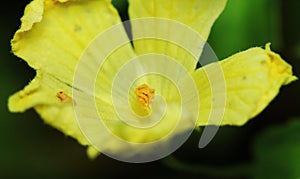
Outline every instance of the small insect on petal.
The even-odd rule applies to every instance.
[[[64,92],[63,91],[59,91],[56,96],[61,102],[66,103],[74,103],[75,104],[74,100]]]

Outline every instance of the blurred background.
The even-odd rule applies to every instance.
[[[300,85],[299,81],[283,87],[280,94],[276,98],[261,114],[242,127],[223,127],[218,131],[217,135],[205,149],[197,149],[200,133],[195,132],[183,146],[170,157],[159,161],[143,164],[132,164],[116,161],[103,155],[92,161],[87,158],[85,149],[72,139],[67,137],[44,123],[33,109],[21,114],[8,113],[7,100],[10,95],[24,87],[34,77],[35,73],[26,63],[12,54],[10,47],[10,40],[20,24],[24,9],[29,0],[11,0],[6,2],[0,8],[0,30],[1,34],[0,47],[1,70],[0,80],[1,84],[0,99],[0,178],[28,177],[33,178],[47,177],[52,178],[70,178],[75,176],[90,177],[137,177],[148,178],[152,177],[199,178],[300,178],[300,172]],[[221,59],[253,46],[263,46],[268,42],[272,42],[272,49],[280,54],[288,62],[293,65],[294,72],[299,78],[300,74],[300,16],[300,0],[229,0],[225,10],[215,24],[208,41],[217,55]],[[126,8],[127,4],[126,0],[113,0],[123,19],[127,19]]]

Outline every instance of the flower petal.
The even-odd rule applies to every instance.
[[[71,136],[79,141],[83,145],[87,145],[88,143],[84,136],[82,134],[76,122],[73,110],[73,101],[64,101],[60,100],[57,96],[59,89],[65,88],[64,94],[65,93],[71,94],[71,87],[66,88],[64,84],[59,81],[54,77],[40,71],[37,71],[37,74],[34,80],[31,81],[29,85],[24,88],[24,89],[13,95],[9,99],[9,107],[10,111],[17,112],[22,112],[29,108],[33,107],[37,111],[47,124],[49,124],[61,131],[65,133],[66,135]]]
[[[133,39],[139,39],[134,42],[134,47],[137,54],[156,53],[161,53],[174,58],[186,67],[190,71],[194,70],[198,59],[202,51],[202,49],[208,36],[212,25],[224,8],[227,0],[191,0],[187,1],[177,0],[166,0],[162,1],[156,0],[129,0],[129,13],[131,20]],[[144,20],[134,21],[132,20],[139,18],[148,18]],[[192,54],[196,54],[196,57],[191,56],[190,51],[193,51]],[[149,17],[152,17],[153,22],[149,22]],[[198,37],[195,37],[194,32],[198,33]],[[185,45],[186,49],[183,48]]]
[[[69,83],[72,81],[74,70],[81,54],[95,36],[104,31],[115,24],[120,23],[120,19],[117,12],[109,2],[104,0],[98,1],[86,0],[88,1],[72,1],[61,3],[54,0],[35,0],[26,7],[24,16],[22,18],[22,23],[21,27],[16,33],[12,41],[12,49],[15,55],[26,60],[30,66],[36,69],[43,69],[45,72],[53,74],[63,81]]]
[[[270,50],[270,44],[267,44],[265,50],[257,47],[238,53],[220,62],[210,64],[197,70],[193,75],[198,87],[200,98],[200,112],[197,124],[201,126],[210,124],[217,125],[235,125],[239,126],[244,124],[250,119],[254,117],[264,109],[279,92],[279,90],[282,85],[286,85],[298,78],[292,75],[292,67],[284,61],[279,55]],[[216,77],[221,73],[221,77]],[[219,66],[222,71],[219,71]]]
[[[79,0],[75,1],[61,0],[34,0],[26,7],[24,16],[21,18],[22,23],[20,28],[16,33],[11,43],[13,52],[17,56],[24,59],[30,66],[37,70],[37,75],[28,86],[19,92],[11,96],[9,100],[9,110],[15,112],[22,112],[32,107],[40,114],[44,121],[66,134],[76,139],[83,145],[90,145],[82,134],[75,119],[73,109],[72,103],[77,103],[70,98],[72,95],[72,82],[76,66],[82,53],[96,36],[116,24],[121,22],[117,12],[112,5],[109,0]],[[90,149],[87,153],[92,156],[96,156],[94,150]],[[125,31],[119,34],[127,37]],[[59,93],[64,96],[58,96]]]

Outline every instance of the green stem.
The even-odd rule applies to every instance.
[[[243,164],[231,166],[224,167],[206,166],[194,164],[190,164],[182,162],[178,160],[174,157],[171,155],[161,160],[168,168],[182,172],[185,172],[191,174],[198,174],[210,176],[219,177],[234,177],[245,176],[249,176],[251,171],[251,165],[247,164]]]

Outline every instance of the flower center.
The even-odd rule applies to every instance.
[[[137,100],[142,106],[145,110],[147,110],[151,101],[152,97],[153,98],[155,91],[154,89],[150,89],[148,85],[144,84],[140,85],[140,86],[136,88],[135,92]]]
[[[151,111],[150,105],[152,100],[154,96],[155,90],[150,88],[147,84],[142,84],[132,90],[132,98],[130,98],[130,102],[132,109],[135,113],[136,114],[141,117],[145,117],[149,115],[150,115]]]

